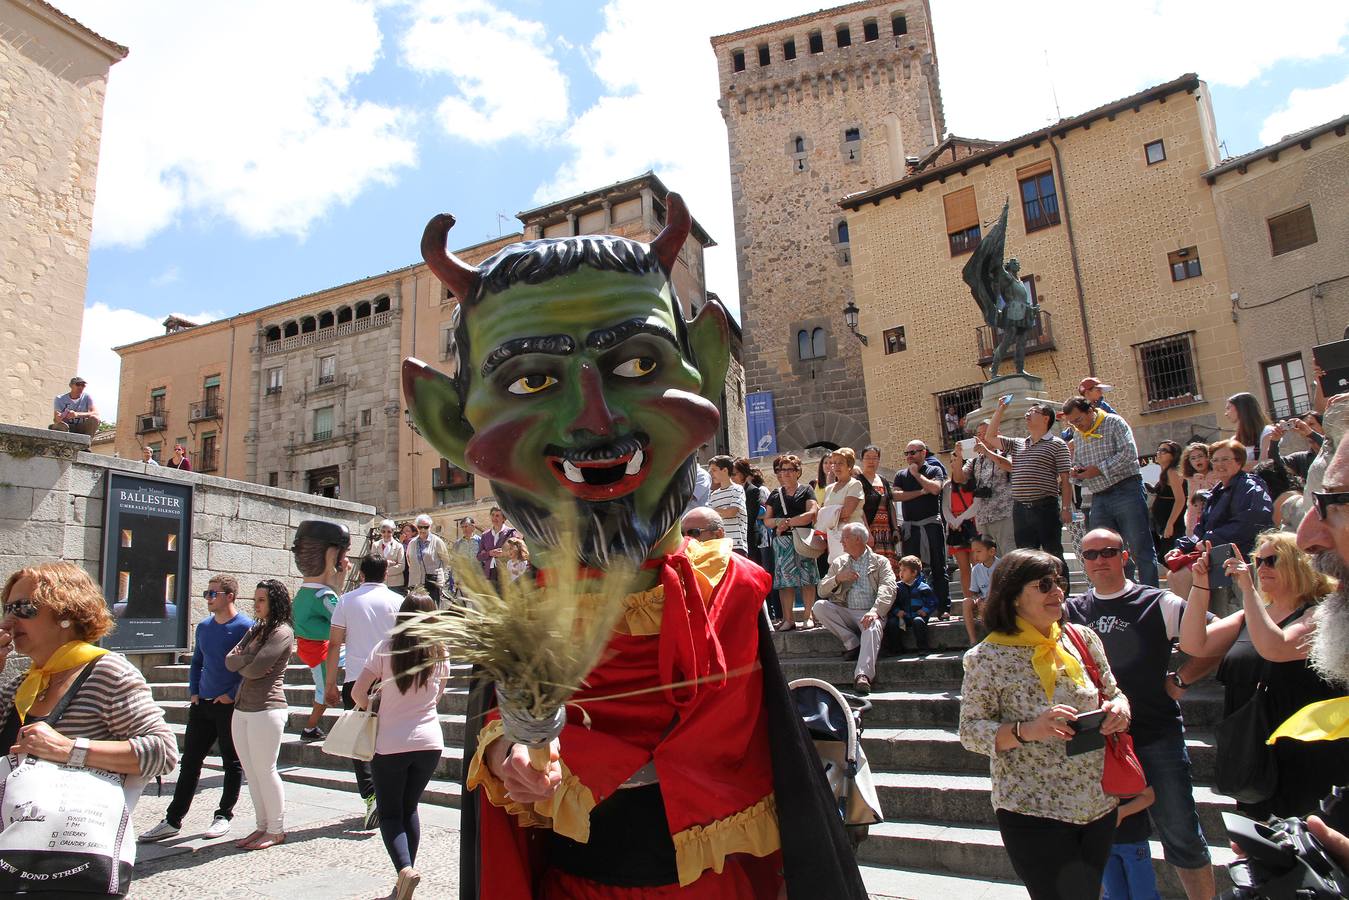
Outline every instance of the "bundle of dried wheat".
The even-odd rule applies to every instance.
[[[578,570],[575,529],[559,530],[559,540],[554,547],[539,549],[532,558],[547,577],[542,585],[527,577],[511,580],[504,575],[499,586],[494,586],[471,559],[456,563],[453,571],[467,603],[450,613],[434,613],[415,618],[400,626],[427,640],[446,644],[454,661],[478,666],[495,685],[506,738],[528,746],[532,765],[542,772],[548,766],[550,741],[559,734],[565,722],[565,706],[599,662],[622,610],[622,599],[631,589],[637,568],[619,559],[600,577]]]

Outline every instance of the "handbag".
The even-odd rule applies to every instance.
[[[85,767],[73,767],[23,754],[0,756],[0,860],[0,896],[13,896],[21,891],[35,894],[124,896],[130,887],[136,846],[132,825],[126,775]],[[45,720],[54,729],[99,660],[88,663]]]
[[[1147,786],[1147,779],[1136,753],[1131,736],[1123,731],[1105,736],[1105,757],[1101,783],[1104,794],[1119,797],[1131,797],[1143,793]],[[1103,679],[1085,642],[1071,624],[1065,623],[1064,629],[1077,650],[1089,675],[1099,692],[1103,690]]]
[[[818,531],[809,526],[790,527],[794,550],[801,558],[812,560],[817,559],[827,551],[827,537],[824,532]],[[779,498],[785,518],[788,512],[783,489],[779,488]]]
[[[371,696],[369,708],[364,710],[357,708],[344,711],[327,735],[323,743],[323,751],[330,755],[369,762],[375,754],[378,725],[378,713],[379,697],[377,692]]]
[[[1215,785],[1217,791],[1242,803],[1253,804],[1268,800],[1277,789],[1278,769],[1273,747],[1265,744],[1265,736],[1272,732],[1268,704],[1269,661],[1263,661],[1260,678],[1253,696],[1244,704],[1221,722],[1216,730],[1217,750]]]

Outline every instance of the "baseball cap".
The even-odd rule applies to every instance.
[[[72,385],[78,384],[83,385],[87,384],[86,380],[81,377],[77,375],[71,378],[69,384]]]
[[[1094,377],[1087,377],[1080,382],[1079,389],[1079,393],[1098,388],[1107,393],[1113,389],[1112,385],[1105,383]]]

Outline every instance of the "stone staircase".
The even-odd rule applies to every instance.
[[[887,821],[872,828],[858,854],[868,873],[880,868],[932,874],[921,883],[944,885],[941,891],[924,888],[924,896],[963,896],[972,880],[1015,883],[1015,876],[1000,839],[990,799],[988,758],[966,752],[957,739],[962,653],[969,646],[963,623],[955,619],[930,625],[931,653],[881,659],[862,738]],[[1196,796],[1201,820],[1217,864],[1231,860],[1220,813],[1235,810],[1233,802],[1210,789],[1215,763],[1213,730],[1222,711],[1220,687],[1208,681],[1191,690],[1183,705],[1188,729],[1187,740],[1197,779]],[[320,744],[302,744],[298,736],[314,693],[307,668],[295,663],[285,673],[290,714],[278,761],[283,777],[292,782],[355,791],[355,780],[348,761],[323,754]],[[467,670],[459,666],[438,707],[447,746],[423,802],[459,807],[467,697]],[[852,664],[840,659],[838,642],[821,628],[774,635],[787,678],[816,677],[850,690]],[[188,712],[188,665],[162,665],[149,673],[152,690],[181,742]],[[1160,844],[1152,843],[1153,856],[1161,890],[1166,897],[1185,896],[1170,866],[1163,862]],[[322,724],[328,729],[340,713],[329,709]],[[1225,868],[1218,867],[1219,889],[1228,884]],[[1075,585],[1081,582],[1080,570],[1072,560]],[[952,595],[959,597],[958,581]]]

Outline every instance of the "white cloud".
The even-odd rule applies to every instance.
[[[372,184],[392,182],[400,169],[415,163],[414,115],[399,107],[356,99],[353,88],[359,77],[371,71],[380,54],[381,38],[374,6],[355,0],[295,0],[285,3],[243,0],[227,4],[179,3],[168,0],[123,0],[115,5],[92,0],[61,0],[62,10],[131,49],[130,56],[112,68],[106,102],[94,225],[95,243],[137,246],[157,232],[190,216],[229,219],[250,235],[305,234],[307,228],[336,204],[348,203]]]
[[[178,282],[181,277],[180,269],[175,265],[171,265],[158,275],[151,278],[150,284],[155,287],[163,287]]]
[[[1211,83],[1244,86],[1280,61],[1316,59],[1343,53],[1339,43],[1349,31],[1349,7],[1338,0],[1291,0],[1270,16],[1268,4],[1239,0],[1202,12],[1190,0],[1155,0],[1151,4],[1113,5],[1066,0],[1043,0],[1032,8],[999,0],[940,0],[932,5],[946,123],[951,132],[1003,140],[1035,129],[1057,117],[1044,51],[1048,49],[1062,116],[1070,116],[1193,70]],[[547,202],[654,169],[670,187],[684,194],[694,215],[721,244],[707,254],[707,285],[737,310],[739,304],[725,126],[717,106],[719,84],[709,37],[814,11],[822,5],[816,0],[724,3],[719,0],[686,0],[676,15],[669,7],[640,0],[611,0],[604,8],[604,30],[591,42],[588,58],[606,93],[574,120],[561,137],[573,154],[536,193],[537,202]]]
[[[1284,106],[1267,117],[1263,123],[1260,135],[1261,142],[1265,145],[1277,142],[1287,135],[1330,121],[1349,113],[1349,77],[1338,83],[1319,88],[1293,90]]]
[[[523,19],[481,0],[423,0],[414,5],[413,22],[401,40],[403,64],[426,75],[448,75],[454,88],[437,107],[437,120],[449,135],[478,144],[490,144],[510,138],[548,139],[568,120],[568,83],[552,51],[545,27],[539,22]],[[562,50],[570,46],[559,40]]]
[[[112,348],[163,334],[162,320],[131,309],[113,308],[102,302],[93,302],[86,307],[83,322],[78,371],[88,381],[88,389],[105,421],[115,420],[118,415],[120,359]],[[222,317],[220,312],[203,312],[183,316],[200,324]]]

